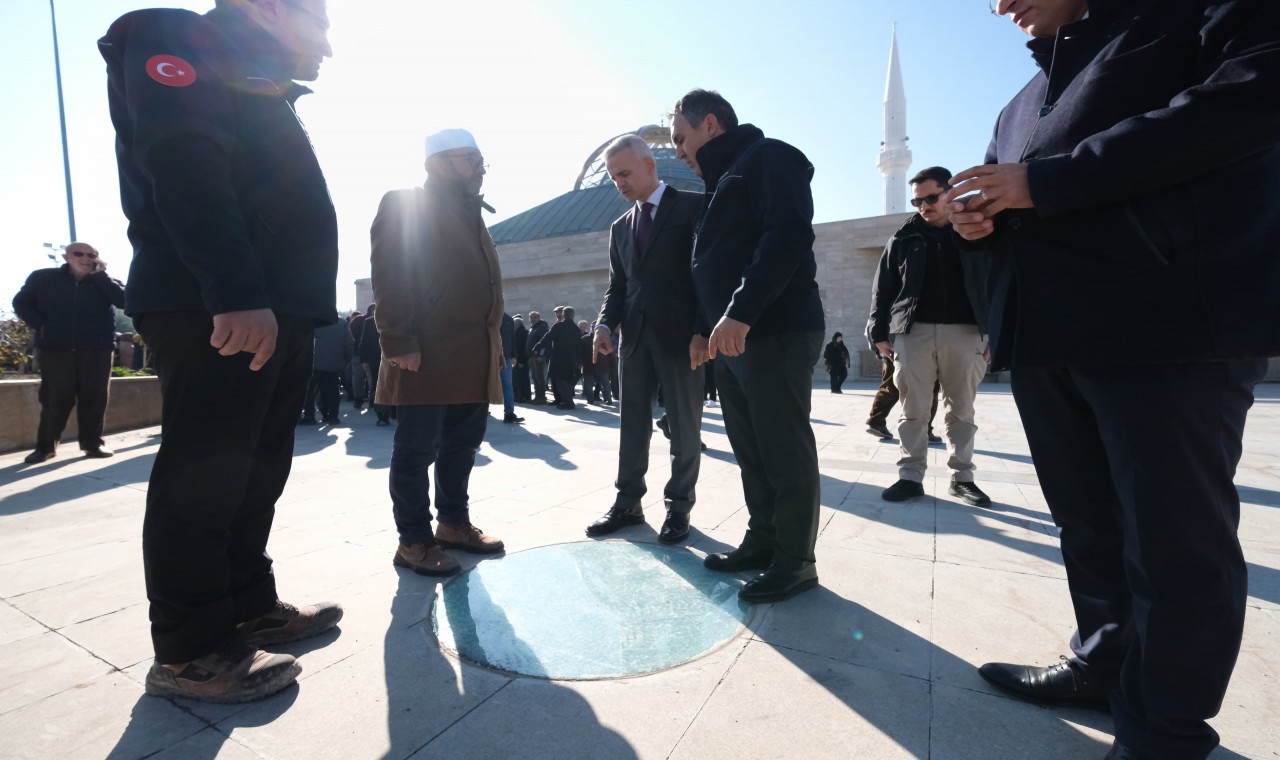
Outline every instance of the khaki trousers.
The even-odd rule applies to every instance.
[[[900,479],[923,482],[927,465],[929,420],[935,382],[940,384],[945,412],[944,427],[949,452],[948,467],[952,470],[952,482],[973,482],[973,456],[976,427],[974,423],[974,403],[978,386],[986,372],[987,364],[984,354],[986,340],[976,325],[915,323],[909,333],[896,335],[894,341],[895,383],[900,393],[900,417],[897,431],[902,455],[898,462]]]

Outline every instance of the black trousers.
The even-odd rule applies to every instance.
[[[615,483],[618,493],[614,505],[626,508],[639,506],[647,490],[645,479],[649,464],[650,445],[653,429],[653,414],[659,383],[665,392],[667,417],[670,433],[671,476],[664,489],[664,502],[668,511],[689,512],[696,500],[695,489],[701,462],[701,433],[703,369],[690,370],[688,354],[667,354],[642,331],[635,346],[628,347],[629,354],[620,360],[620,438],[618,474]]]
[[[1144,756],[1202,760],[1219,741],[1207,722],[1220,708],[1240,647],[1247,599],[1246,568],[1238,539],[1239,499],[1233,481],[1254,386],[1265,374],[1265,359],[1165,365],[1023,368],[1013,371],[1013,390],[1046,501],[1061,532],[1061,546],[1078,628],[1070,646],[1092,677],[1113,685],[1112,707],[1117,739]]]
[[[531,386],[530,379],[530,373],[528,365],[517,364],[512,369],[512,383],[516,402],[526,403],[530,400],[531,396],[530,390]]]
[[[840,392],[843,382],[847,379],[848,375],[847,369],[844,365],[840,365],[829,370],[830,387],[832,392]]]
[[[743,545],[774,551],[774,565],[793,570],[813,561],[819,520],[820,484],[815,437],[810,423],[812,370],[823,344],[822,331],[749,336],[744,354],[736,357],[718,355],[715,361],[720,402],[728,438],[741,471],[745,499],[750,517]]]
[[[37,433],[36,451],[51,452],[56,450],[73,406],[77,412],[78,441],[82,450],[96,449],[104,445],[102,439],[113,351],[83,351],[36,349],[42,378],[38,393],[41,410]]]
[[[249,371],[250,353],[224,357],[209,345],[213,319],[203,311],[148,313],[134,318],[136,327],[152,351],[163,394],[162,442],[151,472],[143,530],[143,559],[156,659],[164,663],[184,662],[206,654],[232,632],[236,624],[268,612],[277,599],[271,559],[265,550],[277,500],[282,493],[291,468],[296,423],[311,372],[314,325],[311,319],[276,314],[279,330],[275,354],[259,371]]]
[[[339,417],[340,405],[341,371],[325,371],[313,370],[304,401],[303,415],[311,417],[315,415],[317,400],[322,417],[325,421]]]

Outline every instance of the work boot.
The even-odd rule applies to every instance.
[[[410,544],[400,544],[393,558],[393,565],[413,570],[416,574],[431,576],[446,576],[456,574],[460,569],[459,563],[454,559],[445,553],[442,547],[436,544],[419,543]]]
[[[273,609],[268,613],[237,625],[237,631],[248,645],[258,647],[301,640],[332,629],[343,618],[343,609],[336,603],[324,602],[307,606],[300,609],[282,601],[277,600]]]
[[[477,527],[469,523],[459,524],[439,523],[435,532],[435,536],[438,543],[447,548],[460,549],[469,553],[486,554],[498,553],[504,551],[504,543],[499,539],[485,534]]]
[[[240,703],[262,699],[293,684],[302,670],[293,656],[260,651],[238,639],[233,638],[216,648],[213,652],[186,663],[166,664],[154,662],[145,679],[145,692],[152,695],[167,697],[181,697],[216,703]]]

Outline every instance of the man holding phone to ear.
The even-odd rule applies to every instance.
[[[87,457],[102,458],[113,456],[102,440],[115,333],[113,306],[124,308],[123,284],[110,278],[96,248],[86,243],[77,241],[67,246],[62,258],[67,262],[59,268],[33,271],[13,301],[14,312],[34,330],[41,377],[39,396],[41,411],[35,450],[24,459],[31,465],[56,457],[57,447],[73,405],[77,410],[79,444]]]
[[[987,681],[1026,700],[1107,709],[1115,719],[1115,741],[1107,759],[1202,760],[1219,742],[1207,720],[1218,713],[1242,644],[1248,575],[1237,532],[1241,504],[1232,480],[1241,455],[1246,415],[1270,356],[1280,355],[1280,196],[1267,186],[1280,174],[1280,3],[1270,0],[998,0],[991,7],[1033,38],[1028,45],[1040,71],[1001,112],[985,164],[956,174],[950,195],[953,228],[991,265],[989,326],[994,369],[1013,369],[1012,386],[1046,502],[1061,533],[1061,547],[1077,625],[1070,658],[1048,667],[989,662],[978,671]],[[1119,327],[1134,337],[1120,351],[1103,351]],[[1049,754],[1028,746],[1026,756]]]

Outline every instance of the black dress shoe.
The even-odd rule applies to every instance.
[[[815,564],[810,563],[799,569],[782,569],[776,566],[772,566],[762,574],[745,584],[738,594],[740,600],[750,604],[756,604],[783,601],[818,585],[818,577]]]
[[[1116,740],[1103,760],[1155,760],[1150,755],[1143,755],[1127,747]]]
[[[732,572],[737,572],[749,570],[764,570],[771,566],[773,559],[773,553],[767,550],[753,549],[740,547],[728,553],[714,553],[707,556],[704,560],[704,567],[713,571]]]
[[[666,414],[665,414],[656,421],[656,425],[661,432],[662,432],[666,439],[671,440],[671,434],[668,420]]]
[[[33,464],[42,463],[56,456],[56,451],[47,451],[35,450],[24,458],[24,463]]]
[[[666,519],[661,527],[659,535],[659,542],[667,544],[674,544],[684,539],[688,536],[690,529],[689,516],[687,512],[668,511]]]
[[[1083,667],[1064,657],[1058,664],[1046,667],[1041,667],[1002,663],[987,663],[979,668],[979,675],[992,684],[1020,698],[1041,704],[1079,706],[1106,712],[1110,711],[1108,686],[1090,678]]]
[[[625,526],[640,524],[645,521],[642,509],[639,505],[632,507],[626,507],[616,506],[612,508],[601,518],[590,524],[586,529],[586,535],[595,536],[610,534]]]
[[[84,456],[87,458],[109,458],[114,456],[114,452],[108,448],[104,447],[95,447],[84,451]]]

